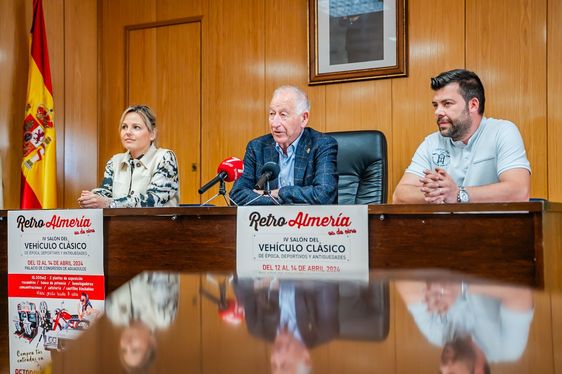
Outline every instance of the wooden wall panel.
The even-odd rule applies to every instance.
[[[261,133],[257,133],[256,136],[270,131],[267,120],[266,111],[270,102],[272,93],[277,86],[290,84],[299,87],[307,92],[311,105],[309,126],[320,131],[325,131],[326,125],[325,86],[308,86],[308,70],[307,37],[308,33],[307,22],[307,0],[280,0],[266,2],[265,13],[265,104],[263,111],[263,129]]]
[[[532,181],[531,196],[547,198],[547,174],[546,101],[546,47],[545,40],[546,18],[546,0],[506,0],[498,1],[476,0],[467,0],[466,13],[466,66],[479,74],[485,86],[487,99],[485,115],[489,117],[508,119],[518,125],[524,139],[533,174]]]
[[[374,81],[353,82],[346,85],[332,85],[326,86],[326,131],[363,130],[380,130],[388,136],[392,131],[392,119],[391,80],[376,80]]]
[[[448,1],[444,0],[433,1],[430,7],[425,0],[412,0],[408,2],[409,26],[409,77],[392,79],[392,128],[391,133],[388,137],[391,144],[391,151],[389,155],[389,162],[393,171],[390,176],[390,186],[395,187],[409,164],[416,149],[426,136],[438,130],[434,118],[434,112],[431,103],[433,92],[430,88],[430,78],[446,70],[464,67],[464,44],[465,40],[464,29],[465,17],[463,0]],[[393,191],[392,187],[389,192],[390,202]]]
[[[93,171],[97,169],[98,149],[97,135],[98,115],[98,63],[97,0],[84,0],[79,2],[67,1],[64,8],[65,29],[64,33],[65,49],[73,53],[65,53],[64,74],[65,122],[64,133],[57,127],[57,141],[60,134],[64,134],[64,153],[59,158],[64,157],[64,200],[59,202],[59,207],[70,208],[78,208],[77,199],[83,189],[90,189],[99,183]]]
[[[200,167],[201,145],[200,137],[201,125],[201,24],[197,19],[190,22],[158,28],[157,33],[158,78],[157,82],[159,121],[163,126],[159,135],[159,142],[160,146],[174,150],[179,161],[180,191],[181,203],[200,203],[200,197],[195,187],[200,183],[201,171]]]
[[[157,146],[173,150],[179,161],[180,195],[180,203],[200,203],[200,198],[195,187],[200,184],[200,157],[201,101],[201,34],[199,19],[187,19],[181,23],[168,25],[155,24],[146,28],[130,30],[127,32],[128,44],[127,59],[128,93],[127,104],[142,103],[149,105],[156,112],[158,133]],[[181,185],[188,186],[184,190]]]
[[[158,0],[156,3],[157,20],[160,21],[181,18],[201,16],[203,12],[202,0],[192,0],[188,1],[182,0]]]
[[[7,148],[9,136],[8,118],[8,111],[11,107],[8,103],[8,99],[11,95],[11,86],[7,78],[13,76],[14,59],[8,60],[4,51],[10,47],[10,43],[14,41],[13,37],[7,38],[13,34],[13,24],[6,22],[0,22],[0,48],[3,58],[0,58],[0,70],[4,73],[0,75],[0,181],[2,188],[0,188],[0,206],[4,209],[4,173],[2,169],[8,170],[8,155]],[[0,13],[7,16],[8,19],[16,19],[11,15],[14,11],[14,3],[5,1],[0,3]]]
[[[201,172],[202,184],[216,175],[216,168],[223,159],[229,156],[243,157],[247,141],[263,133],[266,119],[264,84],[265,57],[264,50],[265,41],[264,34],[264,0],[248,2],[243,0],[215,0],[207,2],[205,11],[208,18],[208,35],[204,37],[203,58],[203,110],[202,149]],[[202,197],[206,200],[217,191],[212,189]],[[219,204],[218,198],[214,203]]]
[[[54,87],[59,156],[60,206],[73,206],[76,193],[99,183],[107,158],[122,149],[116,129],[118,118],[125,105],[124,86],[124,26],[201,15],[202,67],[201,95],[202,153],[200,184],[211,178],[218,163],[229,155],[242,156],[248,140],[268,131],[265,112],[273,89],[280,84],[293,84],[306,88],[312,103],[311,127],[327,131],[368,127],[387,126],[390,108],[390,128],[384,130],[389,140],[390,187],[397,183],[417,146],[425,136],[435,130],[428,78],[446,69],[466,66],[482,75],[488,92],[488,115],[513,120],[522,131],[533,167],[532,195],[562,202],[562,151],[555,145],[562,132],[562,110],[559,106],[562,77],[560,45],[562,34],[557,24],[562,12],[560,2],[549,0],[486,1],[482,0],[435,1],[430,8],[423,0],[408,0],[409,34],[409,77],[307,87],[307,0],[249,1],[109,0],[96,0],[80,5],[64,0],[45,0],[44,4]],[[4,190],[6,206],[15,209],[19,204],[19,166],[21,155],[21,115],[25,97],[27,72],[27,37],[31,15],[31,3],[7,0],[0,3],[3,17],[0,39],[2,75],[0,79],[0,153],[4,168]],[[95,86],[99,88],[99,106],[93,91]],[[92,34],[92,27],[98,27],[98,36]],[[97,169],[97,178],[90,176],[93,169]],[[81,8],[90,10],[88,14],[80,13]],[[99,54],[95,46],[99,37]],[[97,114],[90,111],[98,105]],[[184,185],[182,189],[199,187]],[[91,23],[98,16],[98,25]]]
[[[381,130],[387,138],[388,149],[388,156],[392,155],[392,90],[392,80],[376,80],[374,81],[355,82],[344,85],[330,85],[326,87],[326,131],[361,130]],[[388,163],[389,169],[388,173],[389,179],[393,174],[393,163]],[[388,191],[392,191],[394,187],[393,183],[388,183]],[[389,194],[390,203],[392,194]]]
[[[105,164],[112,155],[123,150],[119,137],[118,124],[121,114],[125,108],[125,63],[124,59],[125,53],[125,26],[152,22],[156,21],[156,9],[155,0],[122,0],[118,1],[106,0],[99,0],[101,4],[100,37],[101,41],[100,60],[100,80],[99,84],[100,100],[100,116],[98,136],[99,141],[98,164],[98,181],[94,187],[100,183]],[[136,79],[142,80],[142,76]]]
[[[159,126],[158,145],[174,150],[179,160],[181,188],[181,203],[200,203],[200,198],[196,191],[200,183],[200,138],[201,116],[201,30],[200,17],[194,17],[190,12],[198,11],[199,6],[180,7],[183,14],[171,11],[176,4],[173,2],[140,4],[149,7],[150,12],[164,18],[147,25],[148,19],[136,19],[127,24],[121,23],[120,28],[127,43],[122,52],[119,48],[109,55],[114,57],[125,54],[116,60],[123,61],[124,74],[120,78],[118,68],[110,73],[117,78],[126,80],[126,85],[123,89],[124,106],[141,103],[150,105],[156,113]],[[114,127],[113,122],[102,125],[102,131],[111,136],[118,134],[116,130],[119,114],[114,110],[116,118]],[[171,15],[172,24],[167,24],[171,20],[164,17]],[[120,151],[116,144],[114,153]],[[193,17],[187,20],[183,15]],[[113,3],[106,6],[114,7]],[[120,108],[119,113],[124,109]]]
[[[548,106],[547,110],[548,116],[547,120],[548,150],[547,165],[548,163],[548,198],[553,201],[562,201],[562,148],[560,145],[560,139],[562,139],[562,73],[562,29],[559,22],[562,18],[562,2],[557,0],[548,0],[547,49],[547,102]],[[544,143],[536,145],[544,148]],[[562,372],[562,366],[559,371]]]
[[[125,31],[126,44],[125,51],[125,77],[126,81],[125,92],[125,103],[124,107],[136,104],[144,104],[150,106],[154,111],[159,122],[159,111],[157,106],[158,100],[158,78],[157,31],[155,27],[149,27],[145,28]],[[119,133],[119,124],[118,120],[113,128],[118,135]],[[110,125],[107,130],[111,131],[112,126]]]

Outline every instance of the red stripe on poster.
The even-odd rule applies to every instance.
[[[82,292],[85,292],[91,300],[104,300],[104,275],[84,275],[62,274],[8,274],[8,297],[45,298],[79,298]]]

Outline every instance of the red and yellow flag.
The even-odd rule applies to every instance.
[[[42,0],[33,0],[33,19],[30,38],[30,54],[27,99],[24,124],[22,173],[21,204],[21,209],[49,209],[57,207],[56,175],[56,150],[52,85],[44,20],[42,6]]]

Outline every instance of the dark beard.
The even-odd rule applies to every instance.
[[[450,137],[455,141],[457,141],[463,138],[468,132],[470,128],[471,122],[470,118],[464,118],[452,122],[452,126],[449,132],[448,137]]]
[[[468,105],[463,112],[461,118],[454,120],[450,120],[449,123],[451,126],[450,128],[444,131],[440,131],[441,135],[445,137],[449,137],[453,139],[451,140],[457,141],[463,138],[467,134],[470,129],[471,125],[471,119],[468,112]]]

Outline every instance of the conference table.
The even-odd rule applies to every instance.
[[[76,340],[64,342],[64,352],[52,351],[52,373],[104,373],[127,372],[160,373],[275,373],[274,369],[285,368],[284,372],[297,372],[296,368],[310,368],[317,373],[435,373],[440,367],[455,368],[488,365],[494,373],[562,373],[562,294],[484,280],[454,272],[440,271],[385,271],[373,270],[368,282],[272,279],[238,279],[234,274],[218,272],[183,273],[149,272],[141,274],[113,292],[106,301],[106,313]],[[290,308],[294,304],[294,324],[281,327],[282,311]],[[294,296],[289,303],[282,303],[279,294],[292,291]],[[452,362],[453,351],[462,359]]]
[[[507,282],[552,290],[562,290],[562,204],[545,201],[536,201],[525,203],[500,203],[427,205],[393,204],[372,205],[368,207],[368,228],[369,268],[379,270],[402,269],[444,269]],[[107,293],[111,292],[141,272],[147,270],[163,270],[185,272],[216,271],[230,272],[236,270],[236,207],[206,207],[189,206],[172,208],[104,209],[104,267]],[[0,345],[0,357],[4,363],[7,356],[7,211],[0,211],[0,268],[1,272],[0,303]]]

